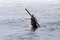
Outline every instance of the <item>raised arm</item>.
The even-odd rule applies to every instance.
[[[31,14],[25,7],[25,9],[30,16],[31,16]]]

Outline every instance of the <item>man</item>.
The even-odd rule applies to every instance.
[[[25,7],[25,9],[27,12],[31,17],[31,24],[32,28],[31,28],[34,32],[39,26],[40,28],[40,26],[37,21],[35,17],[34,18],[34,14],[31,14]]]

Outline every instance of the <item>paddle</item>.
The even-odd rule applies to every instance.
[[[30,16],[32,17],[31,13],[25,8],[25,9]]]

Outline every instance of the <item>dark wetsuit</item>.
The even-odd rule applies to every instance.
[[[31,21],[32,29],[34,32],[37,28],[37,22],[34,16],[33,18],[32,16]]]

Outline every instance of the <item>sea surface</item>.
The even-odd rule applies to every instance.
[[[60,4],[58,0],[56,3],[56,1],[53,3],[49,3],[51,2],[46,3],[46,2],[44,3],[40,2],[42,3],[38,2],[34,2],[30,1],[25,2],[27,1],[21,1],[17,0],[19,1],[13,1],[15,0],[11,1],[13,0],[9,1],[5,0],[7,1],[1,1],[0,4],[0,40],[60,40]],[[30,26],[29,28],[30,22],[30,17],[26,11],[25,10],[26,7],[30,12],[32,14],[34,14],[38,21],[38,23],[42,26],[38,28],[35,32],[31,31]]]

